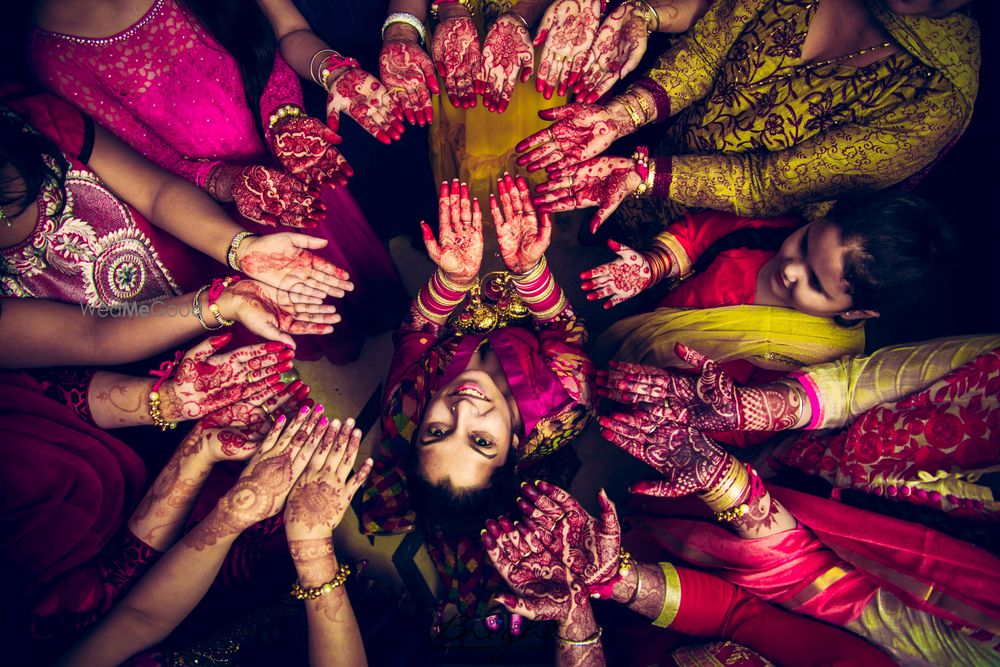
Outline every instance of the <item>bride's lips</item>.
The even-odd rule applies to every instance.
[[[465,382],[455,388],[451,395],[465,396],[487,401],[491,400],[482,392],[479,385],[474,382]]]

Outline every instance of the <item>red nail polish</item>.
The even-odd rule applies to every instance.
[[[264,350],[269,353],[279,352],[285,349],[286,345],[284,343],[276,341],[271,341],[264,344]],[[222,338],[220,336],[216,338]]]

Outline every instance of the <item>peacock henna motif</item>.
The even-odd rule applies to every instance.
[[[416,42],[387,40],[383,44],[379,62],[382,82],[389,90],[408,121],[422,127],[431,123],[433,119],[433,108],[430,97],[431,93],[440,93],[432,61],[428,55]]]
[[[475,26],[469,17],[454,17],[440,22],[433,35],[431,52],[435,66],[443,81],[449,100],[455,108],[470,108],[476,105],[474,82],[479,79],[482,63],[482,55]]]

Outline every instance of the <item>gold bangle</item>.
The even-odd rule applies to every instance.
[[[622,94],[625,95],[630,95],[636,102],[642,111],[643,112],[644,122],[649,122],[651,118],[651,110],[648,103],[642,94],[629,90]]]
[[[621,546],[619,548],[619,574],[623,576],[636,564],[630,553]]]
[[[268,129],[272,129],[279,120],[288,117],[296,117],[304,115],[304,111],[296,105],[292,104],[286,104],[279,107],[269,118]]]
[[[222,316],[220,307],[215,303],[209,304],[209,309],[213,316],[214,316],[221,326],[225,327],[234,325],[235,321],[227,319]]]
[[[729,485],[716,492],[709,498],[702,498],[713,511],[722,512],[740,506],[750,488],[751,482],[750,477],[742,463],[737,462],[736,467],[738,468]]]
[[[457,284],[448,278],[444,272],[439,268],[437,271],[437,277],[444,287],[452,291],[465,293],[469,291],[469,286],[462,287]]]
[[[601,639],[602,631],[601,625],[597,629],[593,635],[584,640],[572,640],[561,636],[557,634],[558,641],[569,646],[588,646],[596,643]]]
[[[635,568],[637,580],[636,587],[629,599],[626,601],[625,606],[629,606],[635,603],[641,594],[642,581],[641,576],[642,568],[637,565]]]
[[[168,430],[175,429],[178,425],[174,422],[169,422],[165,420],[162,414],[162,408],[160,396],[157,391],[151,391],[148,395],[148,411],[155,426],[159,427],[164,432]]]
[[[351,572],[349,565],[343,564],[339,566],[337,574],[332,580],[317,587],[303,587],[298,580],[294,583],[290,592],[291,596],[298,600],[312,600],[326,594],[343,585]]]
[[[519,295],[524,303],[532,305],[543,302],[551,296],[556,286],[554,279],[550,279],[543,290],[539,293],[530,297]]]
[[[227,263],[234,271],[242,271],[238,259],[238,252],[242,243],[246,238],[259,236],[251,231],[240,231],[232,239],[227,255]]]
[[[219,325],[212,327],[207,324],[204,319],[200,303],[200,296],[211,286],[205,285],[200,288],[195,294],[192,303],[192,311],[196,318],[205,331],[215,331],[220,329],[224,326],[220,323]]]
[[[318,85],[322,85],[317,74],[320,70],[315,67],[316,58],[328,53],[331,54],[337,53],[331,49],[321,49],[314,54],[310,61],[309,69],[312,80]],[[383,34],[384,32],[384,26],[383,28]],[[322,65],[322,60],[320,62]]]
[[[533,313],[534,317],[539,320],[545,321],[553,318],[568,307],[565,295],[561,293],[557,303],[552,307],[545,311],[538,313]]]
[[[544,254],[539,261],[532,269],[521,275],[514,276],[514,281],[517,283],[529,283],[538,279],[543,273],[547,267],[547,262]]]
[[[735,483],[739,474],[736,463],[734,460],[730,466],[717,481],[714,486],[701,492],[703,501],[711,505],[717,505],[718,501],[728,493]]]
[[[626,0],[625,4],[627,4],[639,10],[643,15],[644,22],[646,23],[647,35],[655,31],[659,30],[660,24],[659,16],[656,11],[649,3],[644,0]]]
[[[615,98],[625,109],[634,125],[635,129],[641,128],[643,124],[642,120],[638,113],[628,100],[624,95],[620,95]]]

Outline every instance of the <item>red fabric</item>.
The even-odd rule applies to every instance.
[[[755,299],[757,274],[762,266],[776,254],[776,250],[754,250],[743,248],[733,248],[720,253],[708,268],[686,280],[669,292],[660,303],[659,307],[707,308],[736,305],[752,305]],[[803,220],[792,215],[772,218],[751,218],[720,211],[704,211],[693,215],[689,214],[670,226],[668,230],[685,250],[692,265],[718,240],[739,229],[773,227],[789,229],[789,233],[803,224]]]
[[[105,547],[139,499],[145,483],[145,470],[140,458],[123,443],[99,429],[81,421],[71,409],[46,397],[38,383],[25,374],[0,373],[0,546],[0,569],[9,599],[20,599],[55,577],[90,560]]]
[[[894,665],[893,661],[877,648],[843,630],[789,612],[767,603],[715,576],[686,568],[677,568],[681,584],[681,606],[670,629],[692,636],[724,638],[751,649],[778,665],[793,665],[805,667],[815,665]]]

